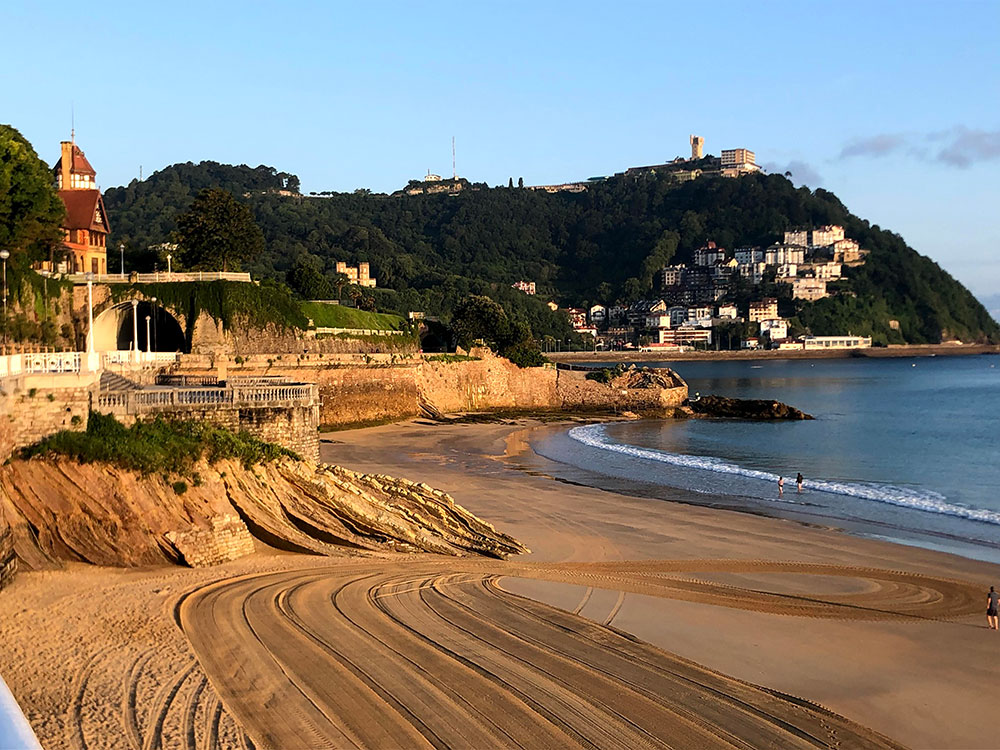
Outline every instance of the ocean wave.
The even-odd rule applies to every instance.
[[[878,502],[929,512],[947,515],[996,525],[1000,525],[1000,512],[983,509],[965,507],[948,502],[945,496],[931,490],[921,490],[884,484],[817,480],[809,479],[804,482],[804,487],[813,490]],[[777,482],[779,475],[770,472],[743,467],[716,457],[680,454],[614,442],[606,435],[605,425],[597,424],[572,428],[568,433],[570,438],[587,446],[634,457],[682,467],[735,475],[770,482]],[[791,488],[795,484],[790,476],[787,482]]]

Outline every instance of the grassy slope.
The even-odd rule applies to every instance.
[[[302,304],[302,312],[318,327],[345,328],[381,330],[403,330],[406,322],[399,316],[382,313],[374,313],[340,305],[335,305],[310,302],[306,302]]]

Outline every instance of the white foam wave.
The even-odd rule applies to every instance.
[[[967,519],[996,525],[1000,525],[1000,512],[977,508],[970,508],[947,502],[945,496],[930,490],[920,490],[892,485],[816,480],[804,481],[804,487],[823,492],[847,496]],[[773,473],[743,467],[716,457],[681,454],[613,442],[607,435],[604,425],[597,424],[572,428],[568,433],[571,438],[590,447],[682,467],[736,475],[775,483],[780,476]],[[789,487],[795,483],[789,478]]]

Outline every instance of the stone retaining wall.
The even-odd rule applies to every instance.
[[[17,449],[33,444],[46,437],[62,430],[86,430],[92,394],[94,386],[77,384],[71,387],[35,387],[31,385],[32,378],[21,378],[17,389],[0,396],[0,461],[5,460]],[[65,378],[77,379],[72,376],[59,376]],[[8,384],[13,383],[13,379],[9,379]]]
[[[597,411],[630,411],[640,414],[667,416],[687,398],[688,390],[686,386],[670,388],[616,388],[591,380],[587,380],[584,372],[559,370],[558,390],[562,408],[568,410]]]
[[[201,567],[223,563],[251,554],[255,550],[253,538],[243,521],[237,516],[215,516],[210,520],[211,528],[186,531],[168,531],[164,536],[177,552],[181,562],[191,567]]]

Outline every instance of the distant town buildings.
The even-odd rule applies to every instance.
[[[525,281],[521,280],[513,284],[512,287],[529,295],[536,295],[536,286],[534,281]]]
[[[348,266],[346,262],[338,262],[335,263],[335,269],[336,273],[342,274],[348,278],[349,282],[358,286],[372,288],[376,288],[376,279],[370,276],[369,263],[365,262],[359,263],[357,267]]]
[[[871,337],[864,337],[848,335],[846,336],[805,336],[802,340],[802,348],[807,350],[826,349],[863,348],[868,348],[872,346],[872,341]]]

